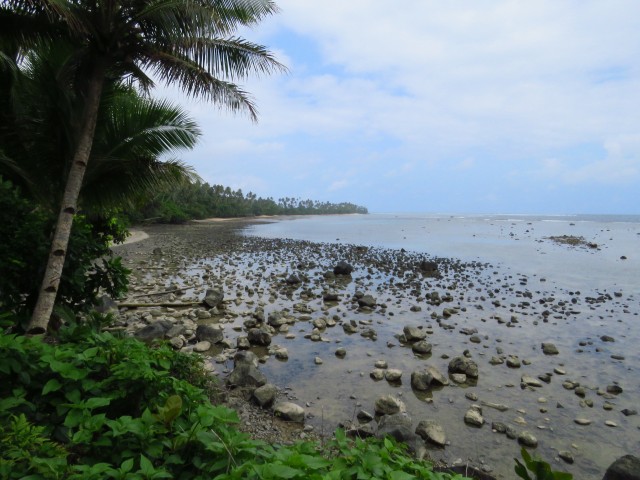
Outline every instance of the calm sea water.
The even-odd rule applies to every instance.
[[[623,289],[629,291],[640,291],[640,216],[600,215],[547,216],[533,215],[452,215],[430,214],[372,214],[368,215],[283,217],[276,221],[252,226],[247,230],[247,234],[271,238],[286,238],[322,242],[333,242],[375,246],[421,252],[435,256],[479,261],[511,267],[519,273],[544,277],[549,281],[557,282],[567,288]],[[572,247],[555,243],[547,238],[562,235],[578,236],[598,245],[598,249]]]
[[[469,348],[481,367],[481,378],[472,391],[490,402],[506,403],[512,408],[502,414],[485,407],[485,417],[534,432],[540,443],[535,453],[552,463],[554,469],[570,471],[577,480],[601,480],[605,470],[617,457],[640,451],[640,416],[622,416],[622,408],[638,408],[640,353],[637,348],[640,331],[640,216],[585,216],[374,214],[362,215],[276,218],[247,228],[246,235],[403,249],[431,256],[474,261],[490,265],[485,274],[497,280],[504,306],[496,310],[507,317],[522,300],[508,285],[517,284],[519,275],[527,276],[535,305],[547,296],[570,303],[574,295],[580,299],[576,315],[554,317],[546,324],[534,308],[524,311],[516,328],[506,328],[495,321],[493,305],[487,300],[482,311],[474,308],[478,300],[465,299],[460,305],[468,308],[456,320],[456,332],[443,329],[429,320],[429,311],[416,313],[382,285],[366,287],[388,301],[390,310],[396,309],[394,317],[377,313],[363,316],[349,311],[337,311],[346,318],[371,319],[383,341],[365,342],[358,335],[344,336],[341,329],[328,332],[330,343],[292,340],[286,343],[291,358],[287,363],[269,362],[260,367],[276,385],[289,387],[299,398],[310,402],[316,428],[352,417],[356,407],[340,399],[357,398],[365,408],[381,393],[401,395],[414,418],[435,418],[445,426],[452,445],[431,454],[449,463],[467,459],[477,464],[486,462],[501,479],[513,479],[513,464],[508,460],[519,454],[518,443],[491,432],[490,427],[475,430],[462,422],[463,411],[470,403],[464,395],[467,389],[448,387],[426,400],[418,396],[405,381],[401,388],[370,380],[369,375],[374,359],[382,358],[407,376],[425,361],[415,358],[408,349],[385,347],[404,324],[433,324],[435,329],[429,337],[437,353],[427,362],[446,371],[445,351],[450,356]],[[567,376],[557,376],[537,393],[518,388],[521,372],[535,376],[561,366]],[[531,362],[519,370],[489,365],[489,358],[501,349]],[[606,402],[596,391],[615,381],[624,386],[624,393],[618,398],[605,400],[614,404],[613,411],[604,408]],[[565,235],[579,237],[598,247],[561,245],[548,237]],[[590,405],[562,385],[566,378],[587,387]],[[483,337],[482,345],[473,345],[458,330],[463,327],[476,328]],[[543,356],[539,344],[551,341],[562,351],[560,356]],[[347,363],[335,359],[333,351],[337,342],[349,350]],[[557,455],[567,449],[577,457],[574,465],[566,465]],[[603,295],[613,299],[593,307],[584,299]],[[573,423],[577,417],[586,417],[594,423],[586,428]],[[324,359],[323,369],[313,364],[315,355]],[[602,334],[616,337],[612,344],[601,341]],[[306,332],[304,322],[295,325]],[[477,295],[472,288],[465,296]],[[613,355],[622,355],[624,360],[613,359]]]

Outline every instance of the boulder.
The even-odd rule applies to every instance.
[[[411,417],[406,413],[402,412],[389,415],[386,415],[381,418],[378,427],[378,436],[382,437],[387,436],[391,436],[397,441],[406,443],[412,440],[414,436],[411,426],[412,422]]]
[[[305,415],[305,410],[300,406],[294,403],[290,402],[281,402],[276,404],[274,408],[274,412],[275,416],[279,417],[285,420],[298,423],[304,423]]]
[[[422,260],[419,265],[419,268],[422,273],[426,275],[433,276],[437,276],[439,272],[438,271],[438,266],[436,262],[432,261]]]
[[[259,361],[257,355],[251,351],[247,350],[241,350],[236,352],[233,358],[234,362],[234,367],[238,367],[240,365],[251,365],[257,368]]]
[[[467,411],[464,416],[464,422],[469,425],[477,427],[481,427],[484,423],[484,419],[482,415],[482,410],[480,406],[476,405],[472,405]]]
[[[219,307],[223,306],[223,302],[224,296],[222,290],[214,288],[212,289],[206,289],[205,296],[203,302],[206,306],[210,308]]]
[[[381,415],[391,415],[397,413],[405,412],[406,408],[405,404],[397,398],[390,395],[386,395],[378,398],[375,402],[375,410],[376,414]]]
[[[421,340],[412,344],[412,351],[417,354],[423,355],[430,354],[432,351],[432,344],[429,343],[425,340]]]
[[[453,358],[449,363],[448,368],[449,373],[461,373],[466,375],[471,378],[478,378],[478,367],[476,363],[472,360],[463,356]]]
[[[407,342],[414,342],[425,339],[427,334],[425,330],[417,327],[411,326],[405,326],[403,330],[404,335]]]
[[[353,266],[344,261],[340,261],[339,263],[334,266],[333,273],[336,275],[349,275],[354,271]]]
[[[271,336],[269,332],[262,328],[253,328],[248,331],[247,337],[251,345],[267,346],[271,344]]]
[[[551,343],[542,343],[541,348],[542,346],[543,353],[546,355],[557,355],[559,352],[555,344]]]
[[[241,364],[241,365],[236,366],[226,380],[228,385],[238,387],[252,387],[256,388],[265,385],[267,382],[266,376],[256,367],[252,365]]]
[[[420,421],[415,430],[415,433],[425,440],[427,442],[431,443],[440,447],[444,447],[446,444],[446,436],[443,427],[434,421],[430,420],[424,420]]]
[[[164,339],[165,333],[169,331],[172,326],[171,322],[162,320],[160,320],[153,323],[142,328],[134,333],[134,337],[140,341],[147,343],[151,343],[155,340]]]
[[[268,383],[259,387],[254,390],[252,396],[255,402],[262,408],[266,408],[273,404],[277,394],[277,389],[275,385]]]
[[[216,326],[210,325],[198,325],[196,332],[196,337],[197,341],[207,341],[212,344],[216,344],[221,342],[224,337],[222,329]]]
[[[632,455],[625,455],[625,456],[618,458],[607,470],[602,480],[640,480],[640,458]]]
[[[372,296],[368,294],[363,296],[357,300],[359,307],[374,308],[376,305],[376,299]]]
[[[537,447],[538,443],[538,441],[536,437],[531,433],[527,431],[523,431],[518,435],[518,439],[517,439],[520,444],[524,446],[533,448]]]
[[[430,366],[426,366],[421,370],[414,371],[411,376],[411,385],[415,390],[426,391],[434,387],[445,386],[449,384],[449,380],[434,367]]]

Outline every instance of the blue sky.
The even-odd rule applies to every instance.
[[[217,183],[276,198],[287,196],[333,201],[348,201],[367,206],[371,212],[511,213],[640,213],[640,35],[637,22],[640,15],[639,0],[504,0],[404,0],[398,3],[379,0],[278,0],[282,12],[241,35],[269,47],[291,71],[287,74],[252,79],[242,86],[252,93],[261,114],[258,125],[199,101],[185,100],[169,88],[158,91],[185,105],[205,133],[198,147],[182,156],[208,183]]]

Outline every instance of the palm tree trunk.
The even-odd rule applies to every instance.
[[[46,332],[55,302],[65,261],[73,219],[77,209],[77,204],[92,146],[104,82],[105,70],[104,66],[99,62],[95,64],[87,85],[84,108],[81,120],[78,124],[79,128],[78,142],[68,177],[58,218],[47,265],[36,304],[27,328],[27,333],[34,334],[41,334]]]

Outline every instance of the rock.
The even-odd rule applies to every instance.
[[[305,410],[300,406],[294,403],[290,402],[280,402],[275,405],[274,410],[274,414],[279,417],[285,420],[298,423],[304,423],[305,415]]]
[[[152,252],[153,255],[159,255],[157,256],[163,255],[163,252],[161,248],[159,247],[157,247],[153,249]]]
[[[492,365],[499,365],[504,363],[504,359],[500,357],[492,356],[489,362]]]
[[[400,381],[402,376],[402,371],[398,369],[388,369],[385,373],[384,375],[386,380],[391,383]]]
[[[182,325],[173,325],[165,334],[166,339],[167,338],[172,339],[179,336],[184,334],[186,328]]]
[[[332,292],[328,292],[323,295],[323,301],[328,302],[336,302],[340,300],[340,297],[338,293]]]
[[[529,386],[538,388],[542,387],[542,384],[539,380],[528,375],[522,375],[521,378],[521,385]]]
[[[417,327],[409,326],[405,326],[403,330],[404,335],[407,342],[413,342],[425,339],[427,334],[425,330]]]
[[[467,375],[460,373],[455,373],[450,375],[453,382],[458,384],[462,384],[466,383],[467,379]]]
[[[542,343],[542,350],[545,355],[555,355],[559,354],[559,352],[556,346],[552,343]]]
[[[615,342],[615,339],[613,337],[606,335],[604,335],[600,337],[601,341],[606,342]]]
[[[117,315],[118,311],[118,306],[116,302],[110,296],[106,295],[102,295],[102,296],[98,298],[95,308],[97,312],[102,314],[113,313]]]
[[[418,267],[423,274],[431,276],[437,276],[439,272],[438,271],[438,266],[436,262],[432,261],[422,260],[419,265]]]
[[[359,306],[359,307],[374,308],[376,305],[376,300],[373,296],[369,295],[364,295],[364,296],[358,299],[357,302]]]
[[[424,391],[428,390],[431,388],[441,386],[445,386],[449,384],[449,380],[434,367],[430,366],[426,366],[425,369],[414,371],[411,376],[411,385],[415,390]]]
[[[464,416],[464,422],[469,425],[477,427],[481,427],[484,423],[484,419],[482,416],[482,410],[480,406],[476,405],[472,405],[467,411]]]
[[[517,439],[520,444],[524,446],[533,448],[537,447],[538,443],[538,441],[536,437],[531,433],[527,431],[524,431],[519,434]]]
[[[621,413],[626,416],[632,416],[637,414],[638,413],[637,410],[633,409],[628,409],[626,408],[622,410]]]
[[[446,444],[446,436],[443,427],[434,421],[430,420],[424,420],[420,421],[416,428],[415,433],[428,442],[443,448]]]
[[[241,365],[236,366],[226,380],[228,385],[238,387],[254,387],[256,388],[265,385],[267,382],[266,376],[262,372],[252,365],[241,364]]]
[[[478,367],[476,363],[472,360],[463,356],[459,356],[454,358],[450,361],[448,366],[448,370],[450,374],[457,373],[461,373],[466,375],[471,378],[478,378]]]
[[[265,329],[261,328],[253,328],[248,331],[247,337],[251,345],[267,346],[271,344],[271,335]]]
[[[346,352],[347,353],[345,348],[340,347],[335,351],[335,355],[339,358],[343,358],[346,356]]]
[[[577,418],[573,421],[577,424],[583,426],[590,425],[592,422],[592,420],[584,418]]]
[[[284,316],[282,312],[278,311],[274,311],[269,313],[267,317],[267,323],[274,328],[278,329],[284,325],[285,325],[291,322]]]
[[[249,339],[245,336],[238,336],[236,340],[236,345],[238,349],[245,350],[249,349],[251,346]]]
[[[301,278],[297,275],[295,274],[291,274],[285,281],[286,283],[290,285],[294,285],[298,284],[302,282]]]
[[[207,289],[205,293],[205,297],[203,303],[210,308],[219,307],[223,306],[223,300],[224,298],[222,290],[217,289],[213,288],[214,289]]]
[[[569,464],[573,464],[574,462],[574,458],[571,452],[569,451],[559,451],[558,454],[559,458],[560,458],[564,461]]]
[[[287,349],[283,347],[282,347],[275,350],[274,355],[277,359],[283,360],[287,360],[289,358]]]
[[[397,413],[405,412],[406,408],[405,404],[400,400],[390,395],[386,395],[378,398],[375,402],[375,410],[376,414],[383,415],[391,415]]]
[[[169,342],[171,345],[175,350],[179,350],[184,347],[185,342],[184,341],[181,337],[177,336],[170,339]]]
[[[506,360],[506,365],[510,368],[520,368],[521,366],[521,362],[519,358],[514,356],[508,356]]]
[[[253,398],[260,407],[266,408],[272,405],[276,397],[277,393],[277,387],[272,384],[268,383],[255,389],[252,394]]]
[[[193,346],[193,351],[196,352],[200,353],[205,352],[211,348],[211,343],[207,341],[201,341],[197,343]]]
[[[360,410],[356,416],[359,421],[364,422],[369,422],[373,420],[374,416],[368,412],[364,411],[365,410]]]
[[[336,275],[349,275],[354,271],[353,266],[344,261],[341,261],[333,267],[333,273]]]
[[[250,351],[246,350],[242,350],[235,353],[233,358],[234,362],[234,367],[238,367],[240,365],[251,365],[255,367],[258,367],[259,360],[256,354]]]
[[[413,432],[411,428],[412,421],[410,416],[403,412],[385,415],[380,419],[378,426],[378,437],[390,436],[400,442],[409,442],[413,437]]]
[[[625,456],[618,458],[607,470],[602,480],[640,480],[640,458],[632,455],[625,455]]]
[[[134,336],[136,339],[145,343],[150,343],[155,340],[164,339],[165,335],[173,325],[168,321],[160,320],[146,326],[139,330],[134,333]]]
[[[383,379],[385,375],[385,370],[375,368],[370,374],[370,378],[371,378],[376,381],[379,381]]]
[[[611,384],[606,387],[606,392],[612,394],[617,395],[623,392],[623,388],[616,384]]]
[[[414,343],[413,343],[412,347],[412,351],[417,354],[425,355],[431,353],[432,351],[432,344],[431,344],[424,340],[422,340]]]
[[[383,360],[379,360],[374,363],[375,368],[383,369],[387,369],[388,368],[388,364],[387,361]]]
[[[321,365],[323,364],[323,360],[319,357],[315,357],[314,360],[315,365]]]
[[[209,325],[199,325],[196,329],[196,339],[199,341],[208,341],[213,345],[221,342],[224,338],[223,330],[217,326]]]

